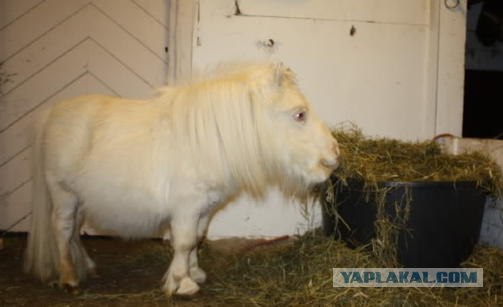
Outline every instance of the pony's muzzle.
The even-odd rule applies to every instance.
[[[336,159],[326,160],[328,159],[322,159],[320,162],[322,166],[323,166],[329,169],[334,170],[339,166],[338,160]]]
[[[329,169],[334,170],[339,166],[339,162],[338,159],[340,154],[339,147],[337,141],[334,141],[332,148],[333,157],[329,159],[323,159],[320,161],[321,165]]]

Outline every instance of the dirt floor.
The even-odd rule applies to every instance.
[[[175,306],[198,306],[211,305],[211,302],[205,302],[205,285],[210,285],[215,273],[207,269],[208,277],[207,284],[203,285],[201,291],[193,298],[175,298],[168,302],[160,290],[162,277],[168,266],[171,256],[171,249],[160,240],[150,240],[127,242],[119,239],[107,238],[84,238],[84,243],[89,253],[98,265],[98,277],[85,281],[81,286],[81,294],[69,294],[58,288],[52,288],[27,275],[22,272],[23,251],[26,243],[26,235],[14,235],[3,239],[4,248],[0,252],[0,306]],[[211,267],[211,261],[229,254],[255,246],[257,241],[234,239],[206,242],[203,253],[208,254],[201,257],[201,267]]]
[[[332,267],[348,268],[353,267],[382,267],[383,263],[364,248],[351,250],[344,242],[323,236],[320,232],[312,232],[299,237],[282,238],[275,241],[231,239],[203,243],[200,253],[200,266],[207,272],[208,280],[194,297],[167,299],[161,291],[161,280],[171,260],[171,248],[160,240],[150,240],[126,242],[119,239],[88,237],[83,240],[90,255],[97,263],[99,276],[83,282],[79,294],[72,294],[45,285],[22,272],[22,260],[26,237],[22,235],[10,235],[4,238],[4,247],[0,251],[0,307],[7,306],[308,306],[474,306],[503,306],[503,251],[492,247],[477,245],[470,258],[463,262],[462,267],[480,267],[484,269],[484,287],[480,288],[355,288],[333,288],[332,283]]]

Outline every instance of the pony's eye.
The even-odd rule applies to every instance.
[[[306,112],[304,111],[300,111],[302,112],[297,112],[294,116],[295,120],[299,122],[304,122],[306,119]]]

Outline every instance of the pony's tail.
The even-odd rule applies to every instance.
[[[49,110],[45,111],[36,123],[33,131],[32,138],[32,201],[31,228],[29,233],[24,265],[24,271],[33,274],[38,277],[43,281],[49,281],[58,277],[57,269],[59,264],[57,247],[54,232],[52,225],[52,205],[45,178],[44,171],[44,155],[43,151],[44,141],[44,133],[49,114]]]

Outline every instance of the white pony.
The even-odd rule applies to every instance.
[[[162,89],[157,98],[145,101],[95,95],[76,98],[59,102],[44,113],[37,128],[34,143],[34,190],[32,224],[25,261],[25,271],[33,273],[45,281],[58,280],[60,286],[74,291],[87,274],[95,273],[96,266],[86,252],[79,238],[80,229],[84,221],[95,228],[127,238],[142,238],[169,234],[174,251],[172,262],[164,277],[163,291],[167,294],[191,295],[197,292],[207,276],[198,265],[197,248],[207,229],[209,217],[216,207],[243,191],[259,198],[270,185],[278,185],[291,195],[326,179],[338,163],[338,146],[328,129],[313,112],[309,104],[296,85],[293,72],[281,64],[264,64],[235,69],[188,86]]]

